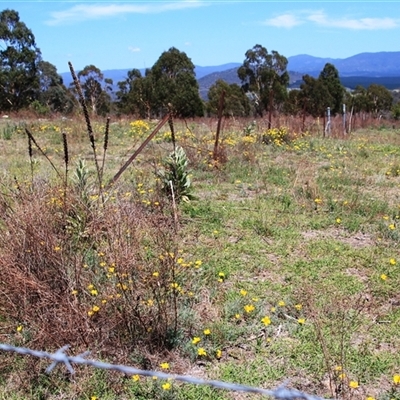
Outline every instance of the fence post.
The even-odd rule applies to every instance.
[[[343,104],[343,130],[345,137],[347,132],[346,127],[346,104]]]
[[[331,126],[330,111],[330,107],[327,107],[327,122],[325,128],[325,136],[326,134],[330,135],[331,133]]]

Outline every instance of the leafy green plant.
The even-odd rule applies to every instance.
[[[84,160],[80,159],[76,167],[73,177],[73,179],[82,198],[86,200],[88,199],[88,189],[89,171],[87,166]]]
[[[192,189],[190,175],[188,168],[188,161],[189,161],[183,148],[178,145],[173,152],[164,160],[164,169],[157,171],[157,176],[160,178],[162,186],[162,191],[169,196],[174,198],[177,203],[184,201],[186,202],[193,199]]]
[[[40,102],[38,100],[34,100],[30,105],[30,109],[34,111],[38,116],[45,116],[49,114],[50,112],[50,110],[48,106],[44,105]]]
[[[16,125],[11,124],[7,123],[6,126],[3,127],[2,132],[2,136],[4,140],[9,140],[12,138],[13,134],[17,132],[18,129]]]

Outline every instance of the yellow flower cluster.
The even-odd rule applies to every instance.
[[[189,139],[194,140],[196,139],[195,135],[188,129],[185,129],[187,130],[183,132],[179,130],[175,133],[175,140],[181,142],[181,141]],[[156,136],[155,141],[158,142],[171,142],[172,140],[172,134],[170,130],[167,130],[161,134]]]
[[[129,132],[130,136],[137,137],[141,137],[145,135],[150,129],[150,127],[148,123],[142,120],[137,120],[130,123],[130,128]]]
[[[290,141],[289,138],[289,133],[287,128],[285,127],[279,127],[281,128],[277,128],[269,129],[263,133],[263,141],[267,144],[272,144],[276,146],[282,146]]]

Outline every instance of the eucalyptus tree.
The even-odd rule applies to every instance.
[[[33,101],[37,99],[39,87],[38,65],[41,59],[41,53],[35,42],[35,38],[32,32],[20,19],[18,12],[14,10],[6,9],[0,13],[0,108],[3,110],[18,110],[29,105]]]
[[[93,114],[104,114],[110,111],[111,102],[112,80],[110,79],[104,79],[104,76],[100,69],[93,65],[88,65],[82,70],[78,72],[77,77],[80,83],[87,106],[91,109]],[[72,89],[73,87],[73,83],[71,83]]]
[[[383,113],[391,110],[393,103],[393,97],[391,93],[388,89],[381,85],[375,84],[371,84],[367,89],[366,94],[367,98],[368,110],[374,117],[379,117]]]
[[[40,61],[38,65],[39,87],[38,101],[51,112],[69,113],[72,112],[76,103],[74,100],[73,96],[63,83],[63,79],[57,72],[57,68],[52,64],[46,61]]]
[[[218,115],[219,102],[222,92],[225,92],[224,101],[224,106],[223,115],[227,117],[235,116],[238,117],[245,117],[249,115],[250,111],[250,103],[249,99],[239,85],[235,84],[229,84],[223,80],[219,79],[209,88],[208,95],[207,111],[209,115]]]
[[[148,68],[145,72],[145,76],[142,76],[141,70],[135,69],[129,70],[125,80],[118,82],[118,87],[119,89],[116,93],[118,111],[124,114],[138,115],[141,118],[146,118],[150,119],[152,116],[152,110],[154,94],[154,86],[151,77],[151,72]]]
[[[203,103],[199,95],[199,89],[194,70],[195,67],[191,60],[186,54],[173,47],[167,51],[163,52],[159,58],[151,69],[151,79],[154,86],[154,96],[152,102],[153,107],[159,115],[171,110],[177,117],[194,117],[203,115]]]
[[[288,95],[284,103],[283,108],[283,113],[287,115],[297,116],[301,111],[300,96],[300,90],[298,89],[291,89],[288,93]]]
[[[330,93],[326,85],[319,79],[314,78],[308,75],[303,75],[303,82],[300,86],[299,101],[303,113],[315,117],[322,117],[325,115],[327,107],[329,107],[334,101],[333,97]]]
[[[371,84],[368,88],[359,85],[350,93],[346,93],[346,103],[351,114],[351,124],[354,128],[357,120],[360,120],[361,126],[365,126],[367,120],[371,117],[378,117],[392,110],[393,97],[391,92],[383,86],[375,84]]]
[[[302,129],[305,130],[305,119],[308,114],[314,118],[321,117],[324,119],[324,126],[325,124],[325,118],[327,107],[330,107],[334,100],[327,87],[319,78],[317,79],[308,75],[303,75],[303,82],[300,86],[300,90],[298,96],[298,102],[301,109],[302,119]]]
[[[251,92],[257,112],[261,117],[264,110],[268,112],[268,126],[271,127],[272,121],[272,113],[277,106],[283,103],[287,96],[287,87],[289,83],[289,75],[287,71],[287,66],[288,62],[287,58],[281,55],[276,50],[269,53],[265,47],[258,44],[245,53],[245,59],[242,66],[238,70],[238,76],[241,80],[243,89],[247,92]]]

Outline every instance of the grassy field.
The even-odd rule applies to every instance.
[[[323,138],[312,132],[301,136],[285,128],[267,130],[262,122],[232,121],[224,127],[218,161],[212,159],[216,121],[175,122],[176,141],[189,158],[188,171],[194,200],[181,202],[176,191],[172,197],[164,178],[169,170],[166,158],[173,148],[167,123],[112,187],[108,183],[157,123],[140,121],[111,121],[104,145],[105,122],[94,122],[96,161],[84,121],[61,120],[23,121],[12,119],[0,123],[1,190],[0,195],[0,251],[0,342],[53,351],[68,343],[74,355],[90,349],[92,358],[144,368],[270,388],[284,384],[324,397],[346,399],[400,399],[400,294],[399,289],[400,131],[383,127],[356,131],[344,138]],[[78,367],[73,379],[59,366],[50,376],[43,373],[48,363],[28,357],[0,353],[0,399],[252,399],[261,397]],[[26,126],[36,143],[27,141]]]

